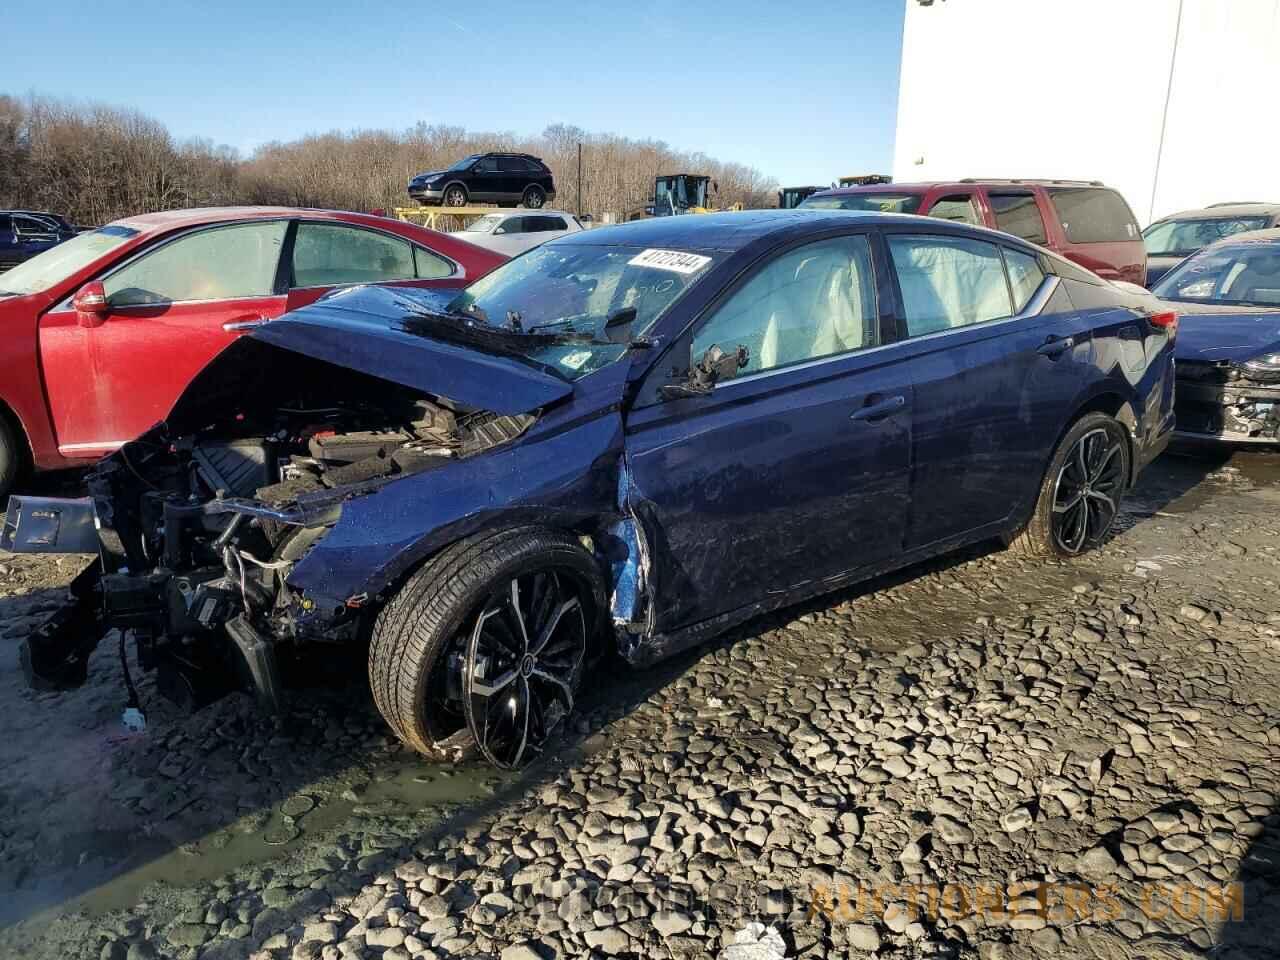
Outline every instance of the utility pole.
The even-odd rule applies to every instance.
[[[580,218],[583,212],[582,207],[582,143],[578,141],[577,148],[577,214]]]

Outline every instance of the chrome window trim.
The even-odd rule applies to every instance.
[[[979,328],[991,328],[1023,320],[1040,314],[1060,285],[1062,279],[1054,275],[1046,274],[1041,284],[1021,312],[1013,315],[894,341],[889,343],[844,352],[784,366],[777,367],[717,383],[712,390],[717,390],[756,381],[780,374],[809,369],[854,356],[868,355],[910,343],[931,341]]]

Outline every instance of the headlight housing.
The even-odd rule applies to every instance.
[[[1264,381],[1280,381],[1280,352],[1274,352],[1253,358],[1238,364],[1239,370],[1246,376],[1252,379]]]

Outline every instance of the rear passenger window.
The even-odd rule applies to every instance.
[[[1020,312],[1024,309],[1043,281],[1045,276],[1036,258],[1023,252],[1005,248],[1005,258],[1013,300],[1014,313]]]
[[[1043,245],[1048,241],[1043,219],[1034,195],[1030,193],[991,193],[988,198],[995,217],[998,229],[1033,243]]]
[[[941,198],[927,211],[929,216],[950,221],[979,225],[984,225],[972,195],[954,195]]]
[[[1137,224],[1127,204],[1119,194],[1112,190],[1093,188],[1048,188],[1048,193],[1064,229],[1067,239],[1073,243],[1116,242],[1135,239],[1140,235]]]
[[[546,231],[562,231],[567,229],[567,225],[563,218],[557,217],[544,216],[535,218],[536,222],[536,230],[541,232]]]
[[[891,235],[887,238],[902,295],[908,335],[913,337],[971,325],[1010,316],[1013,312],[1000,249],[994,244],[957,237]]]
[[[528,169],[526,163],[522,158],[510,157],[503,157],[499,159],[499,169],[503,172],[510,172],[525,173]]]
[[[507,235],[526,232],[526,225],[529,218],[515,217],[510,217],[501,223],[494,232]]]

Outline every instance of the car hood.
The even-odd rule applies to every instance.
[[[343,290],[253,329],[248,335],[255,340],[471,406],[503,414],[525,413],[548,405],[569,395],[573,388],[569,382],[521,360],[432,336],[408,321],[425,312],[440,311],[458,291],[434,291],[376,286],[363,286]]]
[[[414,182],[421,182],[441,175],[446,171],[440,170],[435,171],[429,171],[421,173],[412,178]]]
[[[1175,358],[1180,361],[1216,362],[1225,361],[1241,362],[1262,354],[1280,351],[1280,309],[1270,309],[1253,306],[1237,306],[1164,301],[1168,306],[1179,314],[1178,334],[1175,343]]]

